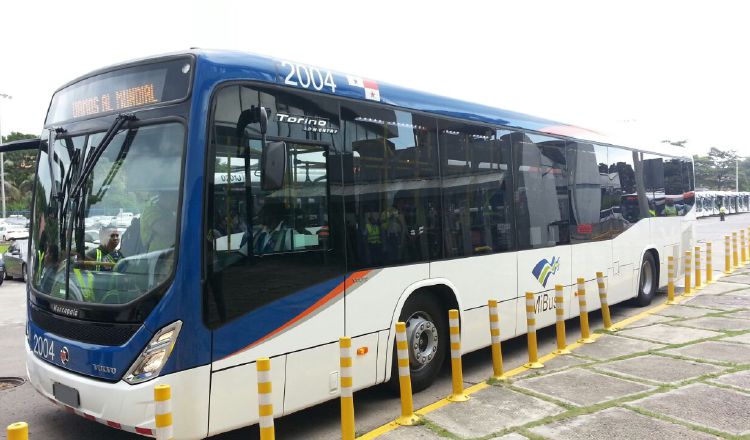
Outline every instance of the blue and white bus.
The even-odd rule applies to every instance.
[[[691,156],[682,148],[660,144],[657,148],[617,145],[594,132],[548,120],[410,90],[309,65],[239,53],[198,50],[134,61],[93,72],[61,87],[52,98],[40,139],[29,256],[27,369],[30,380],[39,393],[76,414],[131,432],[154,435],[152,389],[158,382],[172,385],[176,439],[201,438],[257,423],[256,358],[271,357],[274,410],[279,417],[339,396],[339,336],[351,336],[356,350],[353,371],[355,390],[394,380],[394,328],[397,321],[407,322],[413,388],[429,387],[445,360],[448,347],[447,310],[455,308],[461,312],[463,351],[470,352],[490,345],[487,299],[500,301],[502,337],[511,338],[526,333],[524,291],[535,291],[539,326],[554,324],[554,285],[565,285],[566,316],[579,314],[572,287],[576,277],[586,277],[588,304],[599,304],[594,281],[596,271],[606,272],[611,303],[632,299],[645,306],[666,281],[667,256],[678,256],[694,242],[694,180]]]

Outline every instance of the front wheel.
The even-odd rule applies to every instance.
[[[655,296],[658,283],[656,265],[653,255],[648,251],[644,256],[641,266],[639,279],[637,296],[634,300],[638,306],[646,306],[650,304]]]
[[[418,295],[409,299],[404,306],[398,321],[406,323],[406,333],[409,350],[409,360],[412,389],[416,392],[426,388],[432,384],[443,365],[449,344],[449,339],[447,323],[447,312],[437,302],[427,295]],[[398,366],[396,348],[394,343],[391,383],[397,390],[398,384]]]

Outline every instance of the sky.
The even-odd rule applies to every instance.
[[[686,140],[689,152],[703,155],[712,147],[737,150],[740,155],[750,156],[750,142],[743,135],[750,104],[750,27],[747,23],[750,5],[740,1],[504,1],[306,1],[157,1],[129,0],[125,2],[68,0],[55,2],[26,0],[4,2],[0,8],[0,94],[13,95],[13,100],[0,99],[1,132],[39,133],[53,92],[63,84],[89,71],[127,60],[195,47],[240,50],[324,67],[406,87],[579,125],[639,144],[655,145],[664,140]]]

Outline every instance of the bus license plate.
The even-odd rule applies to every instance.
[[[54,382],[53,385],[53,394],[56,399],[61,402],[72,407],[76,408],[80,406],[80,402],[78,390],[60,383]]]

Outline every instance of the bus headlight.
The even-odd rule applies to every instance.
[[[130,384],[136,384],[150,380],[158,376],[161,370],[166,363],[177,339],[181,326],[181,321],[176,321],[157,332],[149,343],[139,356],[125,375],[124,380]]]

